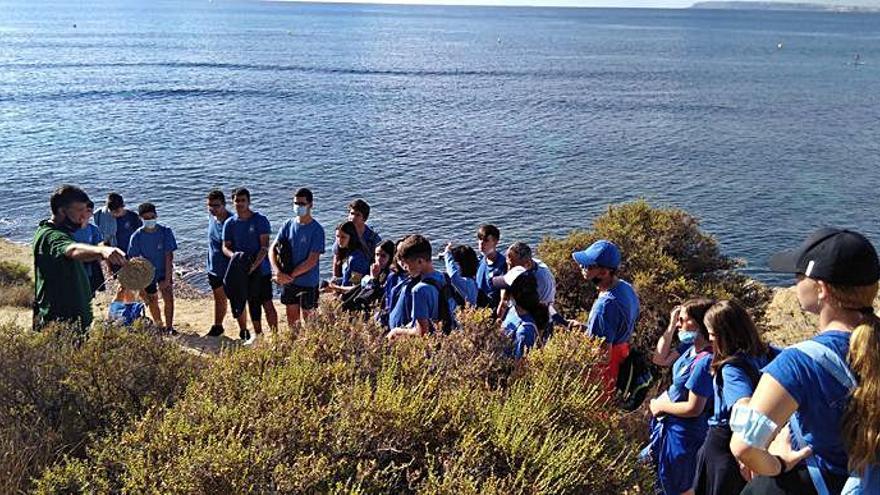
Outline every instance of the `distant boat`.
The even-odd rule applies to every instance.
[[[865,65],[865,62],[861,61],[860,54],[856,53],[853,59],[852,65],[857,66]]]
[[[784,45],[782,44],[784,43],[781,42],[777,43],[777,49],[780,50],[782,49]]]

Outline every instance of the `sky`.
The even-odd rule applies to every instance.
[[[349,3],[383,3],[406,4],[433,4],[456,5],[488,5],[511,6],[556,6],[579,7],[619,7],[642,8],[681,8],[688,7],[699,0],[317,0],[321,1],[337,1]],[[842,6],[863,6],[880,8],[880,0],[775,0],[780,2],[795,3],[817,3]]]

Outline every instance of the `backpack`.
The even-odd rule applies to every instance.
[[[448,301],[451,297],[456,303],[463,306],[464,300],[458,290],[454,288],[448,275],[444,274],[445,283],[442,287],[434,278],[424,278],[420,280],[422,282],[437,289],[439,294],[438,307],[438,319],[441,323],[441,329],[447,336],[456,325],[451,311],[449,307]]]
[[[285,274],[289,275],[293,272],[294,268],[292,260],[292,250],[289,241],[286,239],[279,239],[274,246],[274,254],[280,271]]]
[[[620,407],[627,411],[633,411],[639,408],[644,401],[650,388],[654,381],[652,370],[644,352],[638,349],[631,349],[628,356],[621,362],[615,388],[621,393]]]
[[[342,295],[342,309],[349,311],[358,311],[369,312],[374,304],[381,300],[384,295],[384,284],[378,281],[374,281],[367,286],[359,285],[349,290]]]

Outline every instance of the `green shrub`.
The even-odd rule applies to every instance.
[[[461,316],[462,330],[447,337],[411,338],[388,344],[377,326],[340,314],[336,308],[322,308],[321,314],[295,336],[286,334],[259,348],[232,350],[216,358],[178,401],[166,409],[154,408],[130,427],[93,444],[85,458],[72,458],[44,473],[37,492],[286,493],[634,493],[646,487],[645,472],[634,462],[638,447],[620,426],[620,413],[607,405],[594,378],[600,357],[598,343],[579,332],[561,332],[544,347],[517,364],[503,355],[507,343],[483,311],[470,311]]]
[[[86,340],[74,332],[60,327],[49,328],[40,333],[25,331],[8,324],[0,327],[0,360],[4,369],[0,376],[0,485],[0,492],[13,493],[27,489],[33,477],[65,456],[82,456],[93,439],[124,427],[128,421],[140,417],[152,408],[161,408],[169,404],[182,392],[199,368],[198,360],[177,347],[156,337],[110,327],[95,327]]]
[[[654,208],[644,201],[640,201],[609,207],[606,213],[596,219],[590,231],[574,231],[562,239],[545,238],[538,248],[539,257],[555,272],[557,283],[557,305],[567,317],[585,318],[597,294],[596,289],[582,278],[578,267],[571,257],[572,252],[583,249],[598,239],[609,239],[620,247],[623,260],[619,276],[634,285],[640,297],[641,314],[633,340],[635,346],[644,349],[653,348],[660,333],[666,328],[672,307],[691,297],[736,298],[743,302],[757,321],[761,321],[772,294],[768,288],[736,271],[743,263],[722,254],[714,237],[700,230],[698,220],[682,210],[670,208]]]
[[[29,284],[30,282],[29,270],[27,266],[17,262],[5,261],[0,261],[0,285],[8,285]]]

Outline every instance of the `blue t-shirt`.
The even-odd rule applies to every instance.
[[[128,258],[143,257],[150,261],[155,268],[155,272],[153,282],[158,282],[166,277],[165,257],[167,253],[175,251],[177,247],[176,241],[173,233],[170,228],[158,224],[156,228],[153,232],[148,232],[142,227],[137,230],[131,237],[128,252]]]
[[[447,254],[444,258],[447,273],[453,285],[463,297],[466,303],[472,306],[476,306],[477,302],[477,296],[478,290],[476,281],[472,278],[467,278],[462,275],[460,265],[455,260],[451,254]]]
[[[433,326],[433,322],[439,320],[439,291],[434,287],[422,281],[413,286],[412,295],[412,311],[411,322],[414,323],[420,319],[427,319]],[[441,287],[446,283],[445,278],[442,273],[434,271],[429,274],[422,276],[422,279],[429,278],[436,280]],[[450,298],[447,302],[449,306],[450,314],[454,313],[456,305],[454,299]]]
[[[848,459],[841,435],[841,419],[848,403],[849,391],[821,366],[801,351],[793,348],[784,350],[762,370],[773,377],[794,399],[798,404],[797,415],[807,444],[811,445],[819,466],[823,470],[846,475]],[[851,332],[837,330],[828,330],[810,339],[829,348],[846,363]]]
[[[587,330],[590,335],[603,338],[612,345],[628,342],[634,330],[639,314],[639,299],[631,285],[625,281],[619,280],[609,291],[600,292],[591,309],[587,326]]]
[[[260,213],[255,212],[247,219],[240,219],[238,215],[234,214],[226,220],[223,226],[223,242],[230,241],[232,244],[232,252],[243,252],[254,260],[261,249],[260,237],[263,235],[269,235],[271,231],[271,227],[268,219]],[[260,266],[260,272],[264,275],[271,275],[271,268],[267,255]]]
[[[507,263],[504,255],[498,252],[495,261],[491,264],[485,255],[480,256],[478,268],[476,277],[476,281],[479,291],[483,292],[486,296],[493,297],[498,294],[501,290],[492,286],[492,278],[503,275],[507,270]]]
[[[692,344],[678,346],[678,351],[680,355],[673,365],[672,370],[672,383],[666,392],[671,402],[686,402],[691,391],[698,395],[711,399],[714,393],[710,368],[712,357],[711,352],[706,353],[697,351]],[[687,426],[690,433],[697,435],[706,430],[708,426],[707,422],[712,410],[711,404],[707,404],[700,416],[692,418],[676,418],[676,421]]]
[[[411,323],[412,305],[412,287],[409,276],[405,274],[396,274],[392,272],[386,281],[386,306],[388,310],[388,319],[387,326],[392,329],[407,326]]]
[[[206,266],[206,270],[208,274],[218,277],[224,277],[228,266],[229,259],[224,255],[222,250],[223,240],[223,232],[224,222],[219,221],[214,215],[209,215],[207,231],[208,241],[208,246]]]
[[[521,316],[517,314],[515,318],[517,323],[513,328],[507,327],[504,328],[505,335],[512,339],[513,345],[509,353],[514,359],[521,359],[529,348],[533,347],[537,338],[537,327],[533,317],[529,313]],[[516,314],[515,308],[509,312]]]
[[[140,218],[134,211],[126,210],[122,217],[116,218],[117,223],[116,240],[116,246],[123,251],[127,252],[130,244],[130,239],[134,232],[143,225],[143,224]]]
[[[91,245],[97,245],[103,241],[103,233],[99,227],[94,224],[90,223],[85,226],[77,230],[71,235],[76,242]],[[95,262],[82,263],[87,273],[91,277],[93,266],[97,266]]]
[[[353,250],[344,261],[342,273],[342,286],[355,285],[358,278],[356,274],[360,275],[361,279],[370,272],[370,261],[363,250]]]
[[[738,365],[725,364],[720,370],[723,382],[721,392],[714,386],[714,411],[708,422],[709,426],[725,426],[729,424],[730,413],[733,406],[740,399],[752,396],[756,384],[753,384],[747,372]],[[770,362],[770,356],[743,356],[742,358],[760,374],[760,370]]]
[[[323,228],[314,218],[308,224],[301,224],[296,217],[286,221],[276,236],[276,243],[284,240],[289,243],[291,250],[291,261],[294,268],[305,262],[312,253],[324,254],[325,250],[325,233]],[[307,272],[295,278],[291,284],[300,287],[317,287],[320,282],[320,261]]]

